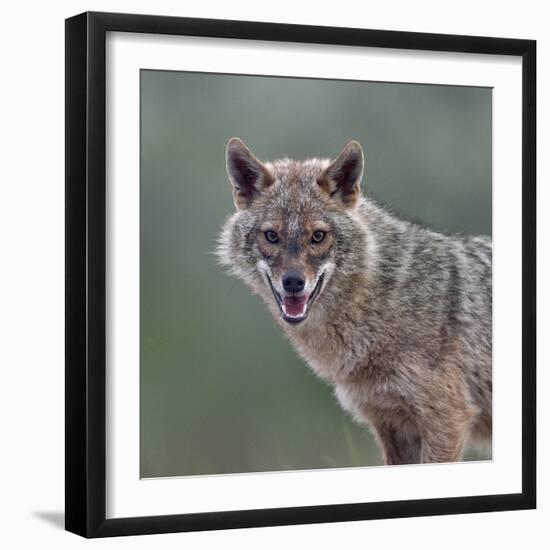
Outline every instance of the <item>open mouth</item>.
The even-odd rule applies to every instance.
[[[283,296],[275,289],[269,276],[267,278],[272,292],[281,312],[283,319],[290,323],[299,323],[306,319],[310,307],[319,294],[321,289],[324,277],[324,272],[319,278],[315,287],[310,294],[290,295]]]

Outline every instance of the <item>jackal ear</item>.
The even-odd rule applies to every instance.
[[[360,184],[364,167],[364,161],[363,152],[360,144],[356,141],[351,141],[344,148],[340,154],[321,174],[318,179],[318,184],[332,197],[339,202],[346,208],[352,208],[357,205],[360,194]]]
[[[228,175],[233,187],[233,191],[234,201],[237,209],[244,209],[249,207],[258,194],[273,183],[273,177],[266,167],[259,161],[239,138],[233,137],[228,142],[226,148],[226,166]]]

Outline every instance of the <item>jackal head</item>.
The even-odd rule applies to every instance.
[[[345,299],[346,281],[364,266],[365,231],[357,215],[358,206],[361,201],[360,186],[364,163],[362,149],[358,142],[350,141],[334,161],[317,159],[298,161],[286,159],[263,163],[258,160],[239,138],[233,138],[227,143],[226,152],[227,174],[232,185],[236,212],[227,220],[220,238],[218,253],[221,261],[265,299],[273,311],[289,324],[296,324],[305,321],[312,310],[319,308],[328,295],[339,289],[339,299]]]

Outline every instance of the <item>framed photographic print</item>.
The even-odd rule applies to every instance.
[[[94,537],[535,508],[535,41],[525,40],[87,12],[66,20],[66,529],[83,536]]]

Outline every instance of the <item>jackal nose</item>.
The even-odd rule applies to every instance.
[[[304,289],[305,285],[305,278],[300,272],[294,271],[289,271],[283,275],[282,282],[283,287],[286,292],[296,293],[300,292]]]

